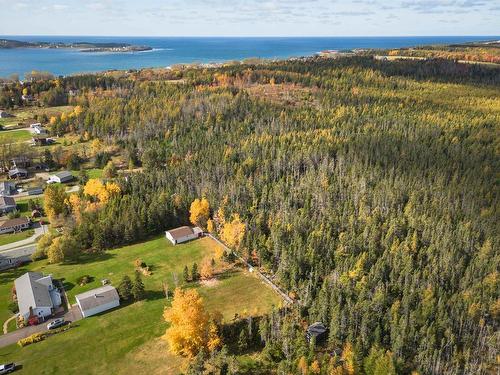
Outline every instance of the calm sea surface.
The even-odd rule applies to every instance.
[[[125,69],[149,67],[165,67],[178,63],[186,63],[197,62],[202,63],[238,60],[251,57],[272,58],[282,58],[311,55],[319,51],[327,49],[378,48],[389,48],[406,47],[431,44],[445,44],[481,40],[500,39],[493,36],[452,36],[418,37],[307,37],[300,38],[294,37],[287,38],[269,37],[260,38],[248,37],[244,38],[210,37],[119,37],[9,36],[0,36],[0,38],[28,41],[71,42],[85,41],[90,42],[119,42],[153,47],[154,51],[123,53],[82,53],[75,50],[35,49],[20,49],[0,50],[0,78],[16,73],[22,77],[24,73],[34,70],[47,71],[57,75],[66,75],[84,72],[93,72],[111,69]]]

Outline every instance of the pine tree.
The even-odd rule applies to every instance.
[[[249,342],[248,332],[245,326],[241,331],[239,336],[238,343],[238,348],[241,352],[245,351],[248,347],[248,340]]]
[[[192,265],[191,274],[191,280],[193,281],[197,281],[199,278],[198,268],[197,263],[195,263]]]
[[[183,279],[185,282],[189,282],[189,271],[187,265],[184,267],[183,274]]]
[[[143,284],[140,272],[137,269],[135,272],[135,279],[132,287],[131,292],[133,296],[136,301],[142,300],[145,296],[145,291],[144,284]]]
[[[132,296],[132,282],[129,276],[125,275],[119,285],[117,289],[118,293],[120,297],[123,301],[129,301]]]

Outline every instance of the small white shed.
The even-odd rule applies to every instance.
[[[183,226],[178,228],[172,229],[165,232],[166,238],[171,241],[174,245],[192,240],[203,236],[203,232],[200,227],[195,227]]]
[[[88,317],[111,309],[120,306],[120,300],[117,289],[110,285],[105,285],[105,286],[82,293],[75,296],[78,305],[82,313],[82,317]]]

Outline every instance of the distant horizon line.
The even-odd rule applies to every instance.
[[[500,35],[495,35],[451,34],[421,35],[414,34],[402,35],[165,35],[161,36],[147,35],[94,35],[72,34],[0,34],[0,37],[88,37],[111,38],[407,38],[418,37],[422,38],[443,37],[470,37],[493,38],[498,38]]]

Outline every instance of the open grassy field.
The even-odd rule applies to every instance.
[[[162,318],[163,309],[170,302],[163,297],[162,282],[167,282],[172,290],[174,286],[173,275],[177,275],[179,284],[183,284],[182,271],[185,265],[191,266],[194,261],[200,264],[205,257],[214,257],[218,245],[208,237],[173,247],[165,238],[161,237],[147,242],[109,251],[104,254],[83,259],[79,264],[49,265],[44,261],[33,263],[21,269],[0,273],[0,317],[8,317],[7,306],[13,279],[29,270],[38,270],[63,279],[70,302],[75,303],[74,295],[101,285],[100,280],[106,277],[116,286],[125,273],[133,277],[135,259],[139,258],[152,267],[153,275],[142,277],[148,294],[146,300],[119,308],[115,310],[79,321],[76,328],[50,338],[43,342],[20,348],[14,345],[0,349],[0,355],[3,361],[14,361],[24,365],[20,373],[57,374],[73,373],[98,374],[106,373],[121,374],[138,372],[156,374],[177,374],[184,360],[169,354],[165,343],[160,338],[167,327]],[[225,321],[229,321],[237,314],[261,314],[280,304],[280,298],[255,276],[239,268],[233,268],[219,276],[217,281],[208,286],[203,286],[197,283],[188,285],[198,289],[204,299],[208,309],[222,311]],[[94,280],[85,286],[78,285],[76,280],[81,276],[89,274]]]
[[[13,110],[7,112],[16,116],[15,117],[9,118],[0,119],[0,126],[7,128],[11,126],[15,126],[19,123],[22,123],[28,120],[33,120],[36,115],[41,116],[45,114],[49,118],[55,115],[59,115],[64,112],[69,112],[74,108],[71,106],[61,106],[57,107],[44,108],[40,107],[30,107]]]
[[[19,143],[29,141],[32,137],[30,132],[28,130],[22,129],[20,130],[10,130],[0,131],[0,143]]]
[[[87,172],[89,178],[92,179],[102,178],[102,175],[103,169],[93,168],[89,168],[91,169],[86,169],[86,173]],[[79,170],[73,170],[71,171],[74,176],[78,176],[80,172]]]

